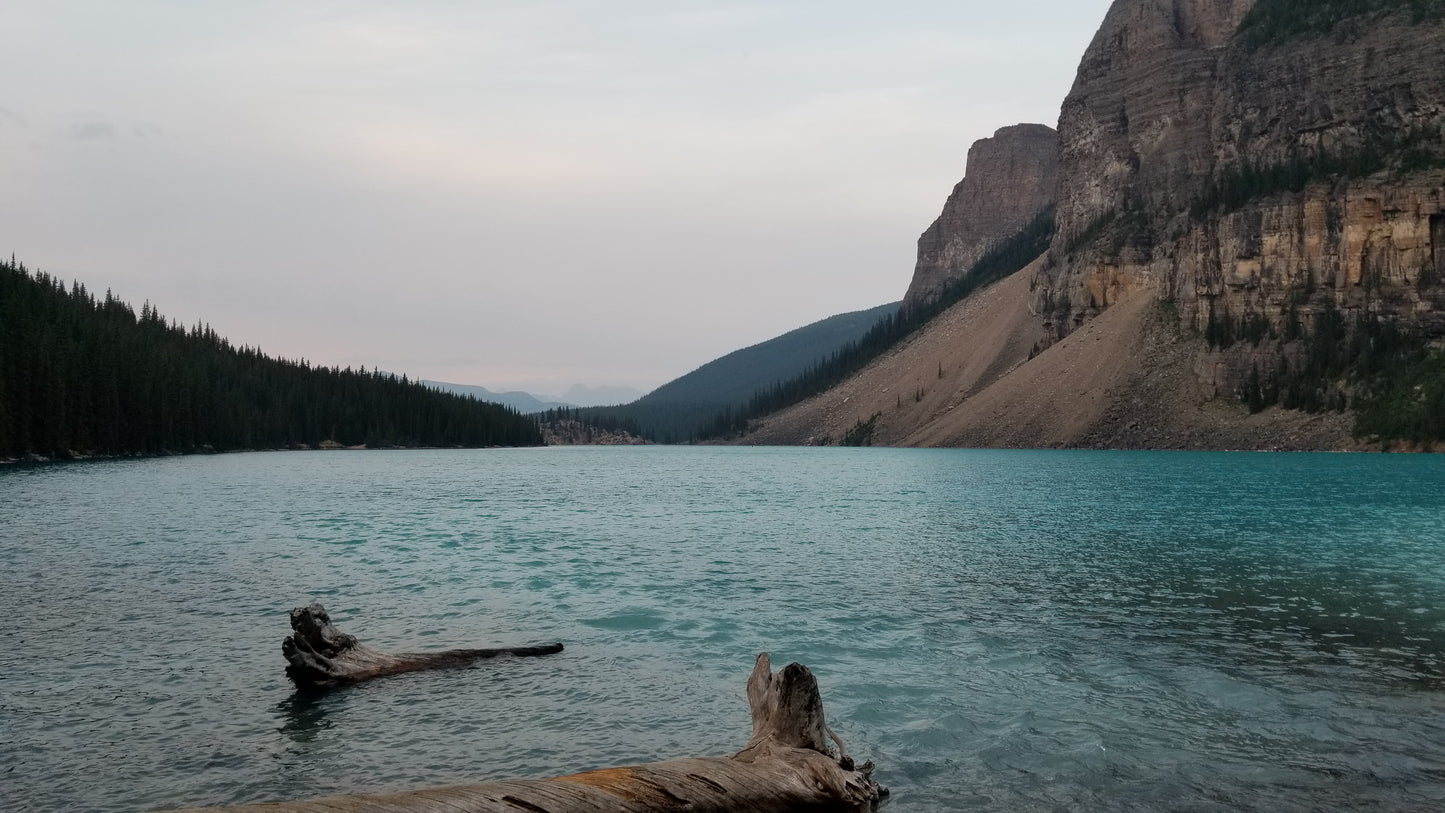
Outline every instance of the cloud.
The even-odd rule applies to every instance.
[[[0,76],[20,76],[25,65],[53,65],[31,81],[0,84],[1,221],[14,250],[31,262],[136,300],[149,299],[186,323],[202,317],[234,341],[321,363],[366,364],[433,379],[558,392],[575,383],[627,383],[646,390],[724,353],[828,315],[897,299],[906,286],[916,238],[959,179],[969,142],[1019,120],[1053,122],[1081,52],[1109,0],[1057,0],[1050,11],[971,0],[872,7],[793,0],[677,3],[654,0],[489,0],[485,3],[298,3],[275,0],[230,5],[50,0],[0,6],[11,44],[0,57]]]
[[[88,141],[95,140],[108,140],[117,137],[116,128],[109,122],[86,122],[73,125],[70,132],[71,137],[76,140]]]

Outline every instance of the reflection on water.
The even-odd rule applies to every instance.
[[[276,714],[280,721],[279,731],[296,743],[312,742],[321,732],[332,729],[333,725],[327,714],[344,702],[345,691],[328,692],[318,689],[302,689],[296,691],[289,697],[275,706]]]
[[[735,752],[751,730],[742,688],[757,651],[813,668],[832,724],[856,756],[873,759],[898,811],[1445,810],[1445,457],[1306,455],[639,448],[249,455],[0,469],[0,809],[128,811],[553,774],[685,755]],[[568,649],[548,659],[495,659],[472,668],[397,676],[322,695],[295,693],[278,650],[290,607],[322,599],[338,625],[383,651],[564,642]]]
[[[1068,570],[1056,573],[1055,601],[1074,608],[1082,622],[1118,626],[1136,636],[1163,638],[1211,652],[1220,663],[1240,663],[1252,671],[1271,665],[1281,668],[1309,668],[1322,664],[1345,664],[1369,671],[1387,682],[1422,689],[1445,689],[1445,607],[1439,603],[1440,585],[1423,582],[1412,572],[1388,573],[1377,579],[1320,558],[1318,553],[1274,545],[1267,551],[1213,550],[1188,544],[1166,551],[1116,546],[1110,553],[1081,560]]]

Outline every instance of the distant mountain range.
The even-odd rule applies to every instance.
[[[421,383],[436,390],[475,397],[479,400],[502,404],[524,414],[540,413],[550,409],[599,406],[629,403],[644,395],[641,391],[627,386],[598,386],[572,385],[563,396],[536,395],[523,391],[495,392],[484,387],[423,379]]]
[[[591,386],[575,384],[559,397],[539,396],[545,400],[553,400],[581,407],[612,405],[630,403],[644,396],[644,392],[632,387],[621,385],[607,385]]]
[[[713,360],[645,395],[629,387],[589,387],[574,384],[561,398],[518,391],[494,392],[484,387],[428,380],[422,383],[439,390],[504,404],[526,415],[565,409],[571,419],[627,426],[652,440],[662,442],[688,442],[701,428],[727,410],[738,410],[761,390],[796,377],[863,336],[880,321],[896,313],[901,303],[896,302],[869,309],[832,316]]]
[[[533,414],[553,408],[574,406],[560,401],[545,400],[523,391],[494,392],[484,387],[423,379],[420,383],[439,391],[474,397],[478,400],[505,405],[523,414]]]

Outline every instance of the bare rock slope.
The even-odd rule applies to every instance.
[[[1209,359],[1197,338],[1181,332],[1155,298],[1143,293],[1129,298],[1074,334],[1029,358],[1043,331],[1028,307],[1028,288],[1033,265],[955,306],[905,343],[836,388],[761,420],[742,442],[754,444],[809,445],[836,443],[861,424],[872,422],[871,445],[940,447],[1055,448],[1354,449],[1348,417],[1334,412],[1315,415],[1277,409],[1251,416],[1238,401],[1215,398],[1210,385],[1195,369]]]

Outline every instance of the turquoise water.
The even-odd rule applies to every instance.
[[[273,453],[0,468],[0,810],[122,810],[311,796],[557,773],[686,755],[731,753],[749,736],[743,685],[757,651],[808,664],[818,676],[832,726],[857,756],[874,759],[895,811],[1169,810],[1439,810],[1445,803],[1445,458],[1438,456],[665,448]],[[391,650],[565,642],[564,654],[390,678],[312,698],[294,695],[281,670],[288,609],[316,599],[364,643]]]

